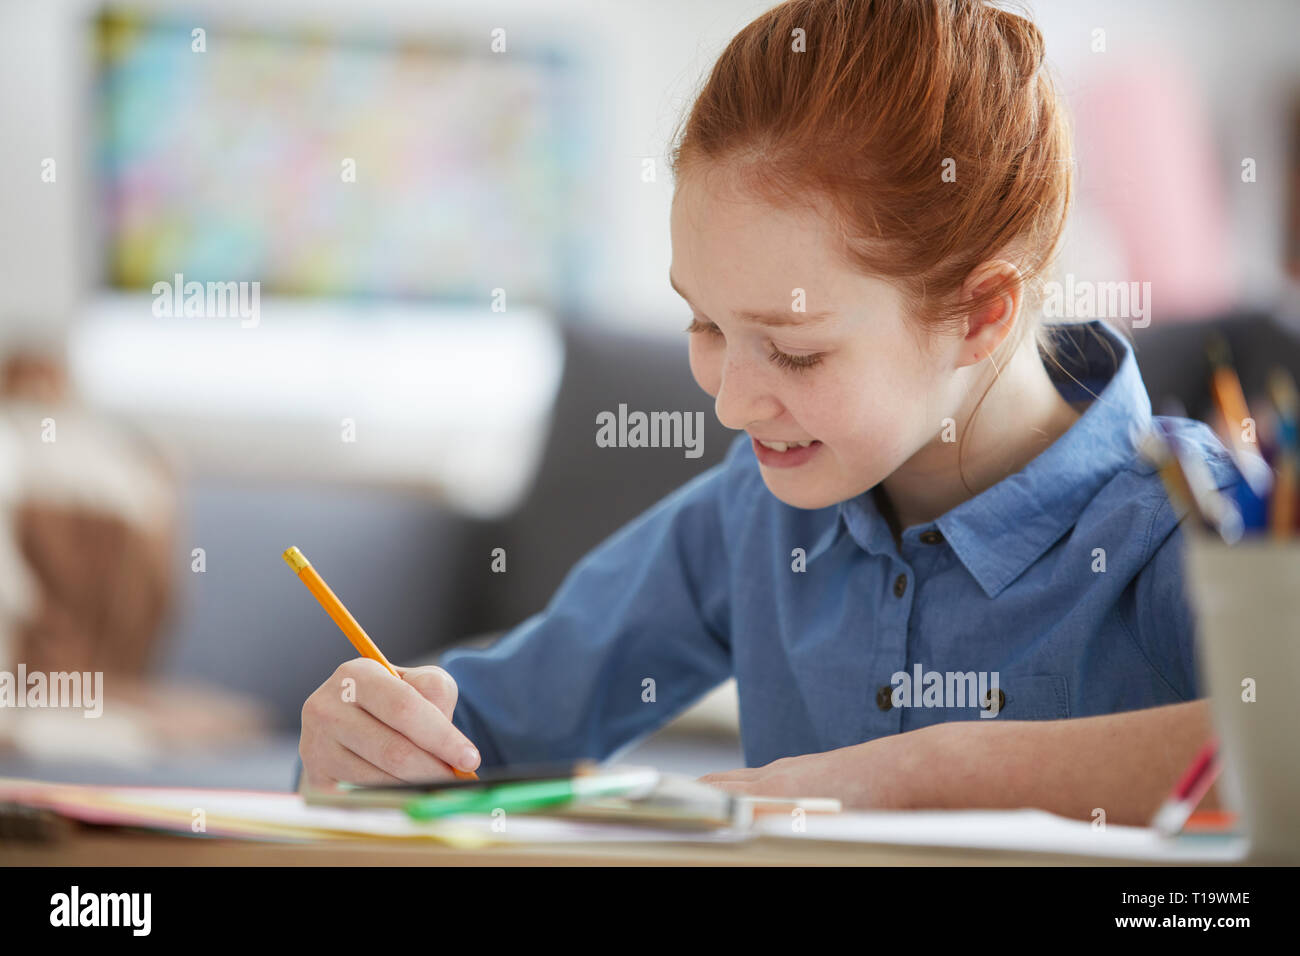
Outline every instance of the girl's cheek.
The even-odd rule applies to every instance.
[[[880,387],[866,384],[856,376],[846,381],[828,382],[804,396],[803,408],[797,416],[809,434],[829,443],[834,443],[847,453],[855,449],[866,452],[887,439],[886,434],[897,427],[891,397],[880,393]]]
[[[824,441],[844,437],[846,432],[852,432],[851,424],[857,417],[858,409],[863,403],[860,384],[856,382],[845,382],[836,377],[829,376],[823,371],[821,377],[807,382],[803,387],[790,394],[787,406],[808,433]],[[814,368],[810,374],[817,375],[818,369]]]

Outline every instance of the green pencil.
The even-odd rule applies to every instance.
[[[648,768],[605,775],[579,776],[572,779],[505,784],[492,787],[451,790],[413,799],[404,805],[404,811],[415,820],[427,820],[458,813],[491,813],[498,809],[510,812],[526,812],[569,803],[584,798],[648,793],[658,781],[658,773]]]

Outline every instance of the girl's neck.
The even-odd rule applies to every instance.
[[[1068,404],[1051,381],[1032,335],[1026,338],[988,392],[975,415],[975,408],[995,372],[987,362],[988,375],[975,388],[956,417],[957,441],[943,442],[941,432],[876,487],[887,499],[882,509],[898,539],[905,528],[928,522],[1021,469],[1066,432],[1079,417],[1081,409]],[[958,471],[959,448],[962,467]]]

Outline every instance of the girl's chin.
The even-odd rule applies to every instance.
[[[838,504],[845,497],[835,494],[831,489],[821,489],[806,481],[802,483],[795,480],[784,481],[778,476],[775,481],[764,475],[765,485],[774,496],[783,503],[792,507],[808,510],[816,510]]]

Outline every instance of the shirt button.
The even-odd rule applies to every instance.
[[[893,590],[896,596],[901,598],[906,591],[907,583],[907,578],[905,574],[899,574],[895,581]]]
[[[893,689],[891,685],[884,685],[878,689],[876,696],[876,702],[879,709],[883,711],[888,711],[892,709],[892,691]]]
[[[943,541],[943,537],[942,533],[936,530],[928,530],[921,533],[919,537],[920,541],[927,544],[937,544]]]
[[[1000,712],[1005,708],[1006,700],[1005,692],[999,689],[997,693],[998,705],[998,711]],[[982,703],[982,709],[988,710],[991,702],[991,694],[986,694]]]

